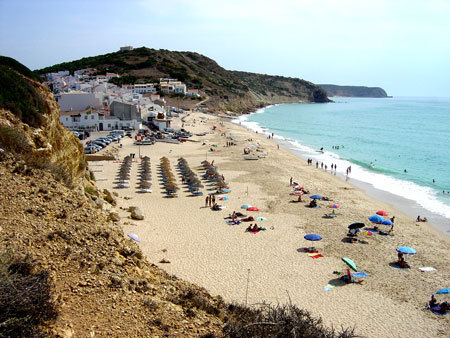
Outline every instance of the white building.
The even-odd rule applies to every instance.
[[[148,84],[135,84],[133,89],[133,93],[138,93],[142,94],[147,93],[154,94],[157,92],[155,87],[154,84],[150,83],[146,83]]]
[[[196,89],[189,89],[188,91],[187,89],[186,96],[196,97],[199,97],[200,95],[199,96],[199,91]]]
[[[104,93],[92,93],[80,92],[76,92],[62,93],[60,95],[55,97],[60,106],[60,111],[77,111],[84,110],[90,107],[97,108],[101,108],[103,105],[103,101]]]
[[[129,129],[127,128],[136,129],[141,129],[142,125],[140,121],[135,120],[121,120],[117,117],[108,115],[110,113],[87,110],[89,111],[67,112],[61,112],[60,117],[60,121],[66,128],[76,130],[84,129],[93,130],[106,130]]]
[[[134,49],[133,46],[122,46],[124,47],[120,47],[120,51],[132,51]]]

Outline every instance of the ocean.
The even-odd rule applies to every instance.
[[[315,103],[283,104],[263,108],[252,114],[242,116],[233,121],[253,130],[269,135],[274,132],[274,139],[283,144],[300,156],[327,164],[329,169],[332,163],[337,165],[337,172],[344,178],[346,174],[346,168],[351,166],[350,181],[371,192],[372,196],[389,202],[414,217],[426,217],[440,229],[450,233],[450,98],[420,98],[400,97],[396,98],[332,98],[335,103],[319,104]]]

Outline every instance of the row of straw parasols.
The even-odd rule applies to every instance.
[[[205,160],[203,162],[202,160],[202,165],[205,170],[205,172],[202,177],[206,180],[215,184],[219,189],[228,188],[228,185],[223,178],[224,177],[220,174],[215,166],[211,165],[211,163]]]
[[[167,157],[162,157],[160,160],[160,170],[162,182],[165,190],[168,197],[177,197],[177,192],[179,188],[176,183],[176,179],[174,174],[173,174],[171,169],[170,162]]]
[[[178,169],[180,173],[184,179],[185,184],[187,185],[189,190],[192,194],[197,196],[202,194],[199,190],[204,187],[195,172],[192,171],[188,163],[185,159],[181,157],[181,158],[178,159]]]
[[[118,183],[118,188],[129,188],[130,172],[132,164],[132,159],[130,156],[126,156],[119,167],[118,173],[116,179],[117,177]]]
[[[153,191],[151,189],[152,185],[152,176],[151,169],[150,165],[151,165],[150,159],[148,156],[144,156],[141,161],[140,167],[139,170],[139,190],[143,193],[148,193]]]

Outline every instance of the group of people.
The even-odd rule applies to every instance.
[[[443,303],[438,303],[436,299],[433,294],[431,297],[431,299],[429,302],[429,309],[439,313],[444,314],[448,311],[450,311],[450,303],[447,301],[441,302]]]
[[[401,268],[410,268],[409,264],[406,261],[404,257],[404,254],[400,252],[398,254],[398,258],[397,265]]]
[[[215,203],[215,195],[208,195],[205,199],[205,207],[212,207]]]
[[[254,226],[253,224],[251,224],[246,228],[245,232],[254,232],[259,231],[263,228],[260,228],[255,222]]]
[[[422,218],[419,216],[421,215],[417,216],[416,222],[427,222],[427,218],[426,217]]]

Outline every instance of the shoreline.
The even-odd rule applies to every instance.
[[[418,214],[422,217],[427,217],[428,221],[426,222],[417,222],[417,224],[422,225],[430,224],[437,230],[448,236],[450,235],[450,220],[447,218],[426,209],[413,200],[408,199],[405,197],[393,194],[388,191],[375,188],[371,183],[353,178],[350,175],[348,182],[356,187],[365,191],[367,195],[378,200],[391,204],[396,208],[406,213],[415,220]],[[310,157],[314,157],[314,155],[307,153],[295,148],[286,139],[278,140],[276,138],[272,140],[302,159],[305,160]],[[234,123],[254,133],[255,131],[235,121]],[[344,174],[339,172],[336,176],[339,176],[343,181],[347,181]],[[259,127],[270,131],[270,127],[266,127],[259,126]],[[248,115],[260,113],[256,111]],[[260,109],[262,109],[273,106],[269,105]],[[271,134],[268,132],[263,132],[267,135]]]
[[[195,133],[207,132],[205,136],[193,138],[202,142],[188,142],[181,144],[158,143],[150,146],[141,146],[141,154],[150,156],[154,180],[152,194],[143,194],[136,191],[139,162],[133,163],[129,189],[115,189],[113,183],[119,164],[99,161],[98,187],[111,189],[119,194],[117,210],[122,220],[123,232],[137,234],[141,240],[140,246],[150,262],[185,280],[204,287],[213,295],[220,295],[229,301],[250,304],[291,302],[310,311],[314,317],[320,316],[328,327],[356,327],[357,334],[373,337],[419,337],[436,336],[449,330],[450,319],[421,310],[433,292],[447,285],[450,269],[448,247],[450,241],[429,227],[416,227],[412,219],[387,203],[370,198],[361,190],[335,176],[308,166],[304,160],[284,147],[277,148],[277,143],[238,125],[208,114],[192,113],[185,119],[185,129]],[[215,164],[230,186],[229,200],[221,202],[227,209],[220,211],[214,211],[204,207],[205,197],[191,197],[184,188],[179,191],[179,197],[171,199],[165,198],[158,177],[158,167],[162,155],[168,158],[174,172],[178,157],[184,157],[197,175],[201,175],[200,164],[206,157]],[[396,216],[395,236],[359,236],[365,243],[350,244],[343,241],[350,223],[365,220],[371,214],[380,209],[387,210]],[[304,208],[306,203],[292,203],[289,184],[290,176],[303,183],[310,192],[328,196],[341,206],[338,218],[324,219],[323,214],[329,212],[326,202],[320,201],[321,209]],[[267,221],[257,223],[268,230],[255,234],[243,232],[248,223],[232,226],[223,219],[235,210],[250,214],[239,207],[245,203],[260,207],[261,211],[250,215],[267,217]],[[346,269],[340,257],[349,257],[363,270],[369,274],[363,285],[342,285],[333,271]],[[397,258],[395,247],[406,245],[414,247],[419,253],[409,260],[412,267],[409,271],[399,271],[389,265]],[[308,233],[319,233],[324,239],[314,244],[324,258],[312,259],[299,249],[312,245],[302,237]],[[242,149],[258,142],[268,153],[268,157],[255,161],[242,160]],[[138,152],[131,139],[125,139],[119,151],[120,157]],[[129,220],[128,206],[138,206],[146,218],[142,221]],[[234,139],[238,146],[226,147],[223,132]],[[420,266],[432,266],[438,270],[429,274],[418,271]],[[328,292],[322,289],[331,283],[337,285]],[[369,308],[372,325],[365,325]],[[216,151],[209,151],[211,144],[218,144]],[[222,131],[211,131],[214,124]],[[182,187],[181,180],[177,172],[177,183]],[[202,191],[206,194],[209,188],[206,184]]]

